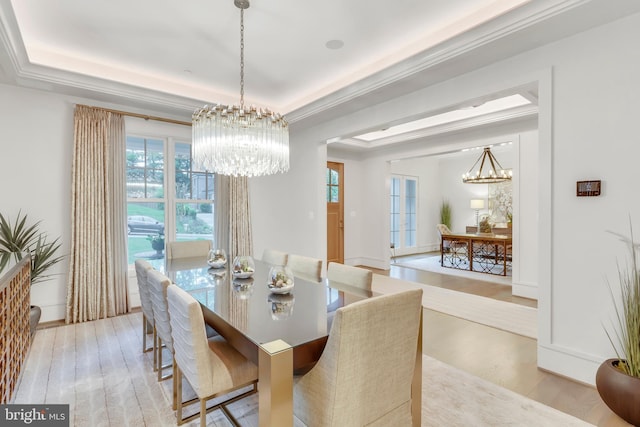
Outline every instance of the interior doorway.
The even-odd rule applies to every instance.
[[[327,226],[327,262],[333,262],[344,263],[344,164],[336,162],[327,162],[326,175]]]

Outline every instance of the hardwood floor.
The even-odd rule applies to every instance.
[[[605,427],[630,426],[626,422],[613,414],[600,398],[595,388],[542,370],[537,367],[537,344],[535,340],[426,309],[424,309],[423,348],[424,353],[439,360],[595,425]],[[375,273],[501,300],[537,308],[537,301],[519,297],[512,296],[510,286],[391,265],[391,270],[372,269]]]

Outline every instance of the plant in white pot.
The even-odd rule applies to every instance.
[[[8,262],[9,256],[18,261],[28,252],[31,257],[31,284],[33,284],[51,279],[52,275],[46,274],[49,269],[63,259],[64,255],[57,255],[61,245],[59,238],[49,241],[47,234],[39,230],[40,221],[29,225],[27,215],[23,215],[19,212],[13,223],[0,213],[0,264]],[[40,307],[31,305],[31,334],[33,334],[40,317]]]
[[[596,385],[599,393],[603,400],[611,410],[626,421],[640,427],[640,270],[640,245],[634,242],[632,229],[629,237],[615,233],[630,249],[630,259],[625,267],[618,266],[618,284],[620,288],[620,299],[617,303],[611,283],[609,287],[615,308],[617,328],[606,332],[616,354],[616,358],[608,359],[601,364],[596,375]]]

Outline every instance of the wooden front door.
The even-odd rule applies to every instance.
[[[343,173],[344,163],[327,162],[326,177],[327,222],[327,262],[335,262],[344,263],[344,192]]]

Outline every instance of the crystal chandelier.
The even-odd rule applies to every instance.
[[[489,147],[485,147],[483,152],[468,172],[462,175],[463,183],[477,183],[481,184],[488,183],[493,183],[505,181],[512,179],[512,170],[505,171],[491,152]],[[475,169],[479,163],[480,164],[479,168]]]
[[[267,175],[289,171],[289,139],[288,124],[284,117],[267,109],[244,106],[244,9],[249,8],[249,0],[234,0],[234,5],[240,9],[240,104],[231,106],[223,105],[205,106],[196,110],[192,117],[192,150],[194,166],[207,171],[224,175],[241,176],[249,177]]]

